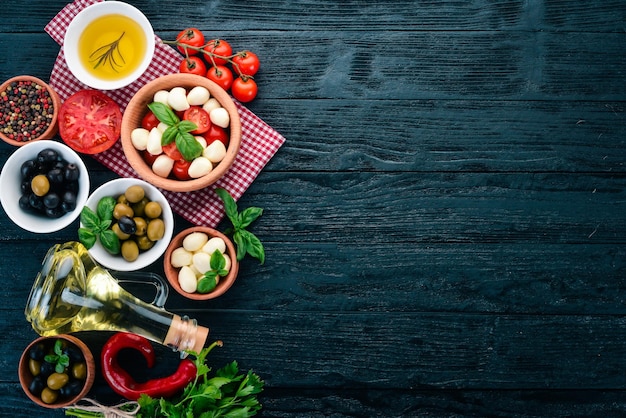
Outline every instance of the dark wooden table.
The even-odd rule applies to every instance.
[[[267,261],[244,260],[236,285],[223,297],[208,303],[192,303],[172,292],[165,308],[194,317],[226,345],[211,356],[216,368],[236,358],[243,369],[254,369],[266,382],[261,416],[274,417],[540,417],[613,417],[626,415],[626,4],[623,0],[400,1],[171,1],[132,0],[151,20],[157,35],[170,40],[184,27],[195,26],[236,46],[256,51],[262,59],[258,98],[248,107],[288,139],[240,201],[241,207],[260,206],[266,211],[252,229],[266,245]],[[20,351],[37,336],[23,317],[25,301],[42,257],[52,244],[76,239],[77,223],[56,234],[31,234],[19,229],[0,213],[0,332],[0,409],[2,417],[63,416],[62,412],[40,409],[26,398],[18,383],[16,369]],[[24,73],[48,79],[59,47],[42,29],[66,2],[54,0],[23,0],[2,3],[0,34],[0,80]],[[117,176],[86,156],[94,187]],[[89,395],[105,401],[117,400],[100,378]],[[86,338],[96,353],[105,336],[87,334]],[[15,148],[0,143],[0,163],[5,161]],[[177,230],[190,225],[177,217]],[[158,262],[146,271],[163,272]]]

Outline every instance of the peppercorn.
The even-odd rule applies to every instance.
[[[53,121],[54,105],[49,92],[45,87],[33,81],[27,80],[11,82],[4,91],[0,92],[0,131],[11,139],[21,142],[25,142],[38,137],[46,130]]]

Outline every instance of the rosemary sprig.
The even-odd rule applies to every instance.
[[[120,67],[124,65],[117,62],[115,55],[116,51],[123,64],[125,61],[119,50],[119,44],[121,40],[125,34],[125,32],[122,32],[121,36],[116,40],[109,44],[100,47],[95,50],[90,56],[90,62],[98,61],[93,68],[96,69],[102,64],[108,62],[112,69],[117,72],[116,67]]]

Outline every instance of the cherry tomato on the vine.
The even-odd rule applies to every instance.
[[[222,65],[227,63],[227,59],[232,55],[232,48],[228,42],[224,40],[220,39],[211,39],[206,45],[203,50],[209,53],[206,57],[207,62],[210,64]],[[211,53],[219,56],[220,57],[213,56],[213,61],[211,61]]]
[[[195,55],[199,53],[199,51],[194,49],[188,48],[184,48],[184,46],[182,45],[186,45],[198,48],[202,47],[204,44],[204,36],[200,30],[196,28],[188,28],[181,31],[178,35],[176,39],[180,44],[183,44],[178,46],[179,51],[184,54],[186,49],[188,55]]]
[[[255,81],[251,78],[246,78],[238,77],[233,81],[232,86],[231,92],[234,98],[244,103],[249,102],[255,98],[258,91],[258,87]]]
[[[203,136],[209,146],[213,141],[218,140],[225,144],[224,145],[228,146],[229,139],[228,135],[225,129],[218,126],[213,123],[209,129]]]
[[[152,111],[149,110],[143,118],[141,124],[142,128],[143,128],[149,131],[158,126],[160,122],[157,118]]]
[[[187,180],[191,179],[189,172],[189,167],[192,163],[183,159],[175,160],[172,170],[172,174],[179,180]]]
[[[196,129],[189,132],[193,135],[197,135],[202,134],[208,131],[212,125],[210,118],[209,113],[199,106],[192,106],[184,112],[183,119],[194,123],[197,127]]]
[[[191,57],[184,58],[181,62],[179,68],[179,73],[187,73],[199,75],[204,76],[206,75],[207,69],[205,64],[203,60],[198,56],[189,56]]]
[[[234,57],[232,59],[234,67],[239,69],[239,75],[243,74],[244,75],[252,76],[256,74],[260,67],[260,61],[257,55],[250,51],[244,51],[239,53]]]
[[[233,74],[228,67],[220,65],[212,67],[207,71],[206,77],[216,83],[225,90],[229,90],[231,88],[233,81]]]

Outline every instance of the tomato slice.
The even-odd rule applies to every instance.
[[[152,111],[149,110],[143,118],[141,124],[142,128],[143,128],[149,131],[158,126],[160,122],[157,118]]]
[[[192,106],[184,112],[183,119],[194,123],[198,128],[190,132],[191,134],[196,135],[202,134],[206,132],[210,129],[211,125],[210,117],[208,112],[207,112],[199,106]]]
[[[175,161],[183,159],[182,155],[178,149],[175,142],[174,142],[169,143],[169,144],[162,146],[163,152],[169,157],[173,160]]]
[[[216,140],[219,140],[224,143],[224,145],[228,146],[229,138],[228,134],[227,134],[226,130],[216,125],[211,125],[210,129],[203,135],[208,145],[209,144]]]
[[[64,142],[77,152],[88,154],[94,154],[102,152],[110,148],[119,138],[121,129],[122,113],[117,103],[100,91],[85,89],[75,93],[66,100],[60,108],[58,117],[59,125],[59,133]]]

